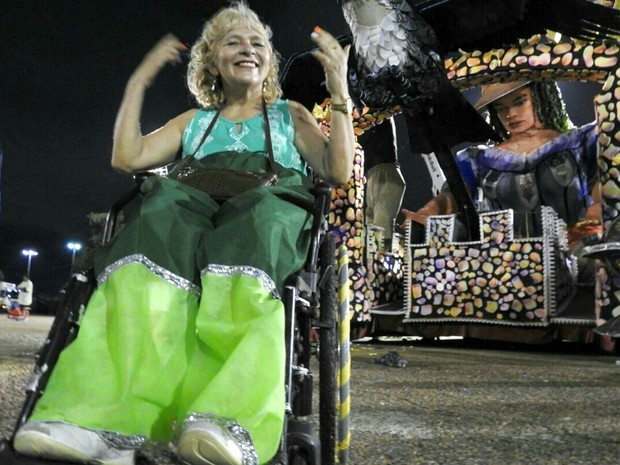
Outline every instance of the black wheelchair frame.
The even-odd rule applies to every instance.
[[[273,465],[331,465],[336,463],[337,409],[338,333],[337,311],[335,241],[326,228],[326,218],[330,205],[331,185],[317,182],[313,190],[315,200],[311,242],[306,263],[298,273],[288,279],[282,296],[285,308],[286,380],[286,418],[279,451],[269,463]],[[26,422],[43,392],[53,368],[61,352],[76,336],[85,306],[96,286],[93,269],[75,274],[63,289],[57,313],[47,338],[38,355],[31,379],[26,388],[26,398],[11,436],[0,441],[0,464],[5,465],[70,465],[69,463],[26,457],[17,453],[12,446],[15,435],[20,426]],[[102,243],[107,243],[114,236],[120,212],[140,194],[140,185],[147,175],[137,175],[135,186],[114,204],[108,215]],[[310,368],[312,357],[318,352],[319,370],[319,433],[316,432],[316,420],[313,409],[313,374]],[[312,336],[318,331],[318,347]]]

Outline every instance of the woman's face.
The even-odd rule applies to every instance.
[[[500,98],[491,104],[493,108],[496,112],[500,121],[504,127],[512,136],[520,134],[532,129],[542,127],[536,116],[530,88],[525,87],[516,90]]]
[[[226,34],[220,43],[214,59],[214,67],[225,85],[233,86],[238,85],[244,86],[261,85],[267,76],[271,65],[270,47],[267,39],[255,30],[248,28],[237,28]]]

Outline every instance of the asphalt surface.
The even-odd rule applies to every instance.
[[[583,464],[614,465],[620,462],[620,356],[600,353],[588,348],[567,344],[534,347],[460,340],[433,341],[386,339],[377,342],[354,342],[352,349],[351,395],[352,399],[350,464],[496,465],[578,465]],[[22,392],[33,366],[34,355],[44,340],[52,318],[35,316],[24,322],[9,321],[0,314],[0,436],[7,436],[13,427],[23,398]],[[176,463],[173,453],[165,446],[151,449],[139,457],[139,465]],[[376,362],[391,352],[396,352],[394,359],[407,364],[400,369]]]

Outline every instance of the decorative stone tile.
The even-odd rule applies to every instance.
[[[565,227],[552,208],[543,207],[541,214],[545,236],[522,239],[513,239],[513,212],[509,210],[481,213],[480,218],[481,240],[463,243],[446,240],[438,241],[428,234],[452,230],[455,216],[432,216],[428,218],[426,243],[411,245],[409,268],[410,281],[404,323],[411,323],[460,321],[471,322],[482,322],[519,325],[546,325],[554,315],[558,304],[558,296],[553,292],[558,283],[558,268],[566,267],[566,260],[557,261],[552,251],[566,258],[567,251],[560,248],[564,242],[557,236],[558,230],[565,236]],[[570,273],[560,272],[562,279],[572,280]]]
[[[368,281],[372,289],[373,299],[371,303],[371,313],[383,312],[379,307],[402,299],[404,290],[404,265],[407,248],[405,238],[402,234],[394,233],[391,251],[385,251],[383,245],[383,228],[373,225],[368,225],[366,229],[366,260],[368,268]]]

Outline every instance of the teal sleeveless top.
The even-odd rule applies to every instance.
[[[263,117],[262,113],[252,118],[239,122],[230,121],[220,115],[207,139],[199,148],[194,157],[200,159],[212,154],[231,151],[238,152],[260,152],[263,156],[268,156],[266,150],[265,131],[263,127]],[[293,122],[288,107],[288,100],[278,100],[268,107],[268,117],[271,134],[274,158],[276,162],[286,168],[292,168],[306,174],[306,164],[294,145],[295,133]],[[183,133],[182,139],[183,145],[183,158],[194,154],[207,128],[215,115],[215,110],[200,109],[188,124]],[[238,124],[242,126],[238,129]]]

